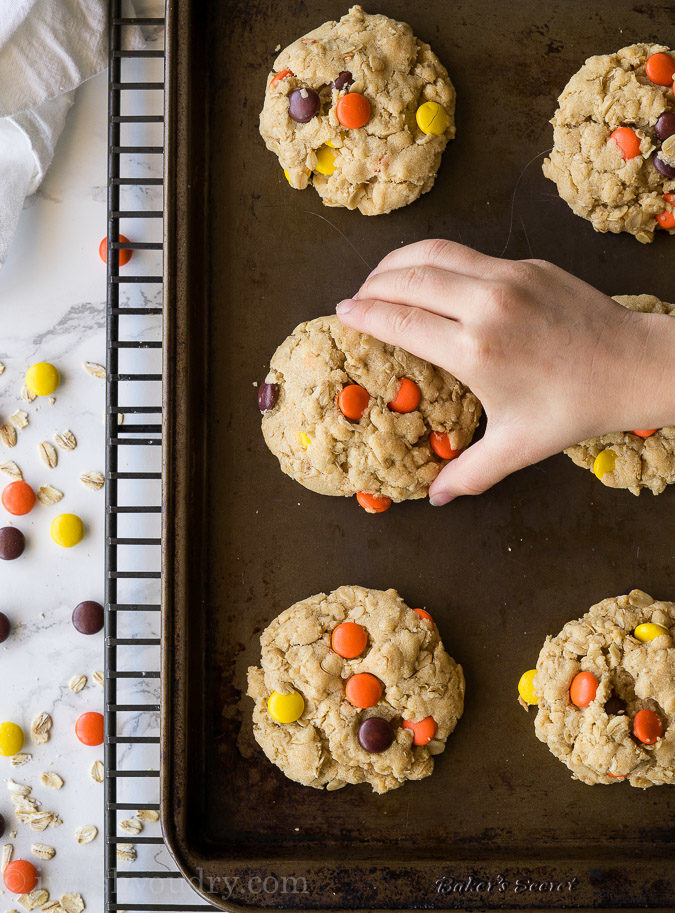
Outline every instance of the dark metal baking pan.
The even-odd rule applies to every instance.
[[[433,235],[459,240],[492,254],[550,259],[609,293],[651,292],[673,301],[672,238],[643,247],[629,236],[602,236],[572,214],[540,172],[558,92],[586,57],[641,39],[673,43],[672,6],[623,2],[409,2],[386,0],[365,6],[408,21],[446,63],[458,91],[457,138],[447,149],[434,190],[408,208],[376,218],[323,206],[314,191],[293,192],[259,136],[256,124],[275,47],[346,11],[347,0],[258,0],[210,3],[169,2],[165,368],[166,396],[162,813],[165,835],[181,870],[222,908],[351,909],[673,909],[673,790],[583,786],[535,738],[532,719],[515,702],[518,675],[534,664],[543,639],[598,600],[639,586],[659,598],[673,598],[674,493],[633,495],[606,488],[561,455],[512,476],[485,495],[437,511],[423,501],[400,505],[378,517],[367,516],[352,500],[313,495],[282,474],[262,440],[253,382],[263,379],[274,347],[301,321],[330,312],[392,247]],[[410,604],[431,610],[449,650],[464,665],[468,686],[465,714],[431,777],[378,798],[364,785],[326,794],[292,783],[267,761],[252,739],[249,700],[244,697],[246,667],[259,659],[258,635],[276,614],[299,599],[346,583],[397,588]]]

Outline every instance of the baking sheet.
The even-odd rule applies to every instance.
[[[672,241],[666,236],[645,247],[628,236],[602,236],[571,212],[541,173],[557,94],[586,57],[643,39],[673,44],[672,7],[624,2],[409,2],[385,0],[365,8],[406,20],[446,63],[458,93],[457,139],[448,146],[434,190],[406,209],[375,218],[323,206],[313,190],[292,191],[258,134],[257,120],[276,47],[345,12],[348,5],[327,0],[203,3],[169,0],[169,24],[166,198],[164,624],[162,819],[167,840],[182,870],[209,899],[226,909],[261,907],[296,909],[578,909],[673,908],[672,790],[583,786],[534,736],[533,719],[515,701],[520,672],[534,665],[543,639],[598,600],[639,586],[659,598],[673,598],[673,494],[634,496],[606,488],[562,455],[516,474],[480,498],[460,500],[442,511],[414,501],[372,518],[350,500],[314,495],[283,475],[263,442],[253,382],[263,380],[275,346],[301,321],[330,312],[390,249],[429,236],[449,237],[494,255],[547,258],[611,294],[650,292],[673,301]],[[252,737],[245,668],[259,659],[258,635],[274,616],[295,601],[346,583],[397,589],[411,606],[424,606],[433,614],[447,648],[464,667],[467,683],[466,711],[431,777],[380,797],[362,785],[327,794],[293,784],[265,759]]]

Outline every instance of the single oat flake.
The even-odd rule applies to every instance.
[[[49,892],[44,889],[38,888],[27,894],[20,895],[17,899],[18,903],[26,910],[31,911],[42,906],[49,901]]]
[[[58,455],[56,450],[50,442],[42,441],[38,446],[40,456],[43,462],[50,468],[56,468],[58,461]]]
[[[121,843],[117,845],[117,859],[121,862],[132,862],[136,860],[137,856],[135,845],[128,843]]]
[[[2,853],[0,859],[0,872],[4,872],[5,868],[12,858],[14,848],[12,844],[4,844],[2,848]]]
[[[86,844],[91,842],[98,836],[98,828],[92,824],[91,824],[78,827],[75,832],[75,837],[78,844]]]
[[[23,480],[23,473],[15,461],[7,461],[0,464],[0,472],[6,475],[13,480]]]
[[[0,362],[0,375],[2,375],[5,371],[5,364],[2,362]]]
[[[63,908],[58,900],[54,899],[49,901],[41,907],[41,913],[63,913]]]
[[[97,363],[89,362],[84,362],[83,365],[84,369],[92,376],[101,379],[106,379],[106,372],[105,368],[101,365]]]
[[[138,836],[143,829],[143,823],[135,817],[130,819],[125,819],[120,822],[120,829],[124,832],[131,835]]]
[[[99,760],[93,762],[90,771],[90,776],[93,781],[97,783],[102,783],[104,779],[104,767],[103,763]]]
[[[43,744],[49,741],[50,733],[53,723],[51,716],[47,712],[42,712],[34,719],[31,725],[31,737],[36,744]]]
[[[48,845],[37,843],[33,843],[31,846],[31,852],[37,857],[44,860],[52,859],[55,855],[56,851],[54,847]]]
[[[75,693],[79,693],[83,690],[87,683],[87,677],[84,675],[75,675],[70,679],[69,684],[69,689]]]
[[[86,487],[93,490],[99,490],[104,486],[105,478],[101,472],[97,471],[89,471],[87,472],[83,472],[80,476],[81,483]]]
[[[23,410],[17,410],[12,414],[10,416],[10,421],[16,429],[20,430],[26,427],[29,423],[28,418],[28,414]]]
[[[105,687],[104,686],[104,676],[101,671],[97,670],[92,673],[92,679],[95,684],[101,688]]]
[[[25,401],[31,403],[36,399],[36,394],[32,391],[26,386],[23,386],[21,392],[21,398]]]
[[[43,785],[49,788],[59,790],[64,786],[64,782],[61,776],[55,772],[45,772],[41,774],[41,781]]]
[[[61,906],[66,913],[81,913],[85,908],[85,902],[79,893],[70,893],[62,895],[60,900]]]
[[[0,428],[0,439],[5,446],[12,449],[17,443],[17,433],[15,428],[11,424],[5,423]]]
[[[159,821],[159,814],[156,810],[150,809],[142,809],[137,811],[136,817],[145,823],[154,823]]]
[[[49,827],[54,825],[53,821],[54,817],[53,813],[49,811],[40,811],[28,816],[28,823],[32,830],[43,831]]]
[[[66,451],[73,451],[77,446],[77,441],[73,432],[69,430],[65,430],[67,431],[55,433],[54,438],[55,442],[60,449]]]
[[[28,785],[19,783],[11,778],[7,778],[7,788],[12,794],[24,797],[30,795],[32,788]]]
[[[16,767],[21,766],[32,760],[32,755],[29,753],[18,753],[10,758],[10,763],[12,767]]]
[[[47,484],[42,486],[38,489],[37,498],[40,504],[46,506],[50,506],[60,501],[64,496],[63,492],[51,485]]]

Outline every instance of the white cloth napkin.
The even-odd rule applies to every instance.
[[[0,0],[0,265],[4,262],[26,198],[38,188],[50,163],[68,111],[74,101],[74,91],[80,84],[105,68],[108,54],[108,0]],[[131,47],[143,47],[141,35],[134,35]]]

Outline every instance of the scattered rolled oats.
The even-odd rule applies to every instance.
[[[56,450],[52,444],[46,441],[42,441],[38,446],[39,453],[42,460],[49,468],[56,468],[58,461],[58,455]]]
[[[23,476],[22,472],[18,465],[13,461],[7,461],[0,464],[0,471],[14,480],[22,480]]]
[[[33,843],[31,846],[31,852],[36,856],[41,859],[47,860],[51,859],[55,856],[56,852],[55,848],[48,845],[37,843]]]
[[[98,836],[98,829],[95,825],[89,824],[91,825],[83,825],[76,829],[75,833],[75,837],[78,844],[86,844],[91,842]]]
[[[47,484],[40,487],[37,494],[37,498],[40,503],[45,506],[50,506],[60,501],[64,497],[63,492],[51,485]]]
[[[104,780],[104,767],[103,763],[99,759],[92,764],[90,771],[90,776],[93,781],[101,784]]]
[[[25,401],[31,403],[36,399],[36,394],[26,386],[24,385],[21,391],[21,398]]]
[[[59,790],[64,786],[64,782],[61,776],[55,772],[51,771],[42,773],[40,778],[43,785],[49,788]]]
[[[25,797],[30,795],[32,788],[28,785],[19,783],[11,778],[8,778],[7,783],[7,789],[13,794],[17,796]]]
[[[60,449],[68,451],[73,450],[77,447],[77,441],[75,436],[71,430],[65,430],[67,431],[55,433],[54,438],[55,442]]]
[[[121,843],[117,845],[117,860],[121,862],[132,862],[136,860],[137,856],[135,845],[127,843]]]
[[[0,375],[2,375],[5,371],[5,364],[2,362],[0,362]]]
[[[53,723],[51,716],[45,712],[41,712],[33,721],[31,725],[31,737],[36,744],[43,744],[49,741],[50,733]]]
[[[11,766],[16,767],[21,766],[32,760],[32,755],[29,753],[19,753],[11,757],[10,762]]]
[[[15,428],[20,430],[24,428],[28,425],[28,414],[23,410],[17,410],[12,414],[10,416],[10,421]]]
[[[5,868],[12,858],[14,849],[12,844],[4,844],[2,848],[2,853],[0,859],[0,872],[4,872]]]
[[[70,893],[62,895],[60,902],[65,913],[81,913],[85,908],[85,902],[79,893]]]
[[[105,478],[101,472],[97,471],[89,471],[87,472],[83,472],[80,476],[80,480],[85,487],[94,490],[99,490],[104,486]]]
[[[145,823],[154,823],[159,821],[159,814],[156,810],[150,809],[142,809],[137,811],[137,818]]]
[[[87,677],[84,675],[74,675],[69,682],[69,689],[75,693],[78,693],[83,690],[87,683]]]
[[[104,687],[104,676],[102,672],[97,670],[92,673],[92,679],[95,684],[102,688]]]
[[[143,823],[135,817],[130,819],[125,819],[121,821],[119,827],[124,832],[131,835],[138,836],[143,829]]]
[[[0,439],[5,446],[12,449],[17,443],[17,433],[15,428],[11,424],[5,423],[0,428]]]
[[[46,889],[37,888],[29,894],[22,894],[17,899],[18,903],[26,910],[31,911],[49,901],[49,893]]]
[[[46,830],[48,826],[53,826],[53,820],[54,816],[52,812],[48,811],[38,811],[27,817],[27,822],[32,830],[41,831]]]
[[[105,368],[101,365],[97,363],[89,362],[84,362],[83,365],[84,369],[92,376],[101,379],[106,379],[106,372]]]
[[[63,819],[59,815],[55,813],[51,813],[52,817],[49,826],[52,827],[60,827],[63,823]]]

